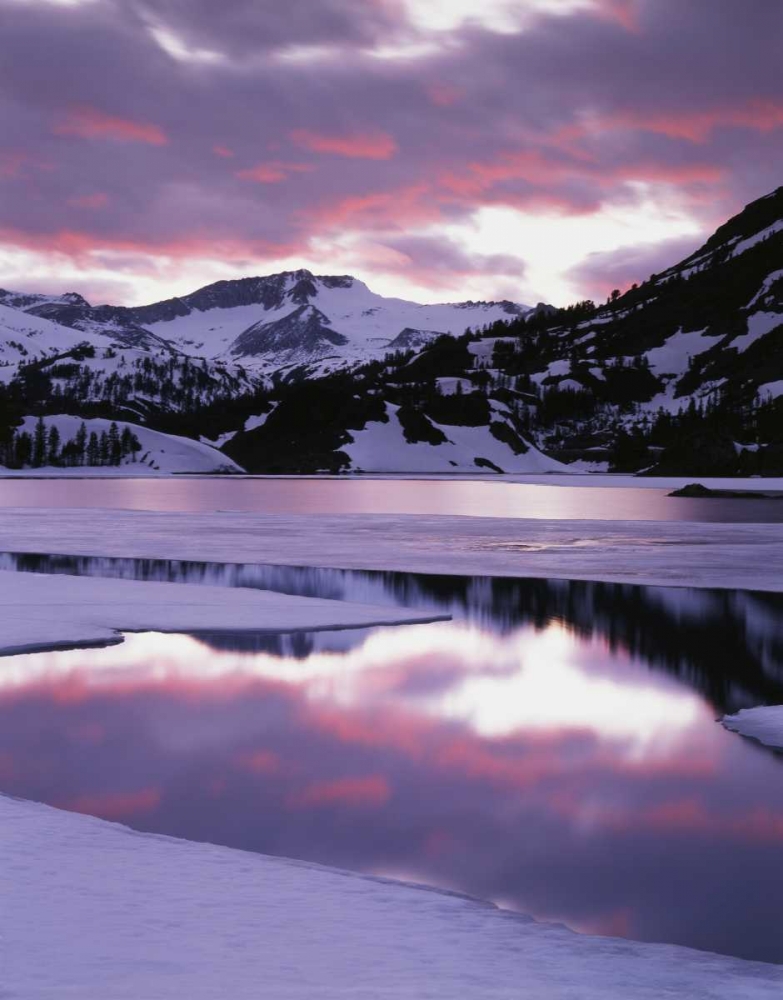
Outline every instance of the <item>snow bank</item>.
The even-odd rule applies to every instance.
[[[256,1000],[259,996],[300,1000],[393,997],[397,1000],[505,999],[658,1000],[663,996],[717,1000],[779,1000],[783,974],[779,968],[676,947],[576,935],[559,926],[542,924],[456,895],[210,845],[135,833],[117,825],[31,803],[0,797],[2,844],[0,928],[4,994],[23,1000],[70,996],[86,1000]]]
[[[265,591],[69,576],[0,572],[0,654],[34,649],[117,642],[121,631],[148,631],[197,633],[252,632],[284,632],[303,629],[317,630],[433,620],[433,615],[324,599],[295,597]]]
[[[296,515],[225,512],[193,513],[83,509],[7,508],[0,519],[0,551],[31,552],[241,562],[432,573],[574,579],[652,585],[783,591],[783,525],[638,521],[556,520],[437,515]]]
[[[755,739],[766,745],[783,750],[783,705],[776,706],[761,706],[753,708],[740,710],[736,715],[726,715],[721,721],[726,728],[741,735]]]

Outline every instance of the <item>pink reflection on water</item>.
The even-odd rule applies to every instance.
[[[376,872],[404,872],[418,880],[461,889],[585,929],[704,944],[728,922],[739,939],[746,931],[772,951],[770,913],[765,903],[732,888],[733,910],[714,902],[726,879],[773,885],[783,867],[783,796],[778,762],[716,726],[712,707],[676,677],[655,672],[604,640],[583,638],[557,623],[500,634],[457,622],[373,632],[348,649],[317,648],[302,658],[218,650],[185,636],[131,636],[120,647],[12,658],[0,676],[0,766],[2,790],[161,832]]]
[[[557,477],[543,476],[535,483],[507,480],[460,479],[283,477],[250,478],[64,479],[53,480],[7,479],[3,484],[0,507],[67,507],[173,511],[234,511],[297,514],[384,514],[488,516],[563,519],[724,521],[781,521],[783,514],[777,501],[758,500],[751,506],[741,500],[700,500],[668,497],[669,488],[625,486],[557,485]]]

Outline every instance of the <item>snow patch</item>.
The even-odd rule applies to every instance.
[[[783,324],[783,316],[779,313],[759,311],[748,317],[748,332],[735,338],[729,345],[741,353],[758,340],[765,336],[775,328]]]
[[[341,450],[350,457],[352,469],[368,472],[404,472],[411,473],[477,471],[476,458],[484,459],[506,472],[549,472],[564,470],[566,466],[546,456],[531,445],[525,453],[516,456],[508,445],[493,436],[487,425],[473,427],[432,423],[448,440],[438,445],[432,445],[425,442],[411,443],[407,441],[397,415],[399,407],[386,403],[387,422],[369,421],[363,430],[351,431],[352,443],[343,446]]]
[[[783,379],[778,380],[762,384],[758,388],[758,396],[762,399],[769,397],[776,399],[783,396]]]
[[[714,346],[718,339],[714,337],[706,338],[703,330],[684,333],[680,330],[667,339],[662,346],[649,350],[646,354],[651,370],[656,374],[683,375],[688,369],[689,357],[699,355]]]
[[[762,241],[774,235],[779,232],[783,231],[783,219],[776,221],[766,228],[738,243],[732,250],[730,256],[734,257],[738,256]]]

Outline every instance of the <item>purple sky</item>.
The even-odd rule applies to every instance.
[[[0,286],[47,291],[79,290],[92,299],[134,303],[186,292],[213,280],[306,265],[319,273],[353,273],[382,293],[429,300],[508,297],[527,302],[598,298],[678,259],[744,203],[779,186],[783,147],[783,7],[767,0],[363,0],[0,0]]]

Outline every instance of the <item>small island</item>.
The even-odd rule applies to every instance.
[[[722,489],[711,489],[699,483],[691,483],[666,495],[670,497],[690,498],[747,499],[782,499],[781,494],[765,493],[758,491]]]

